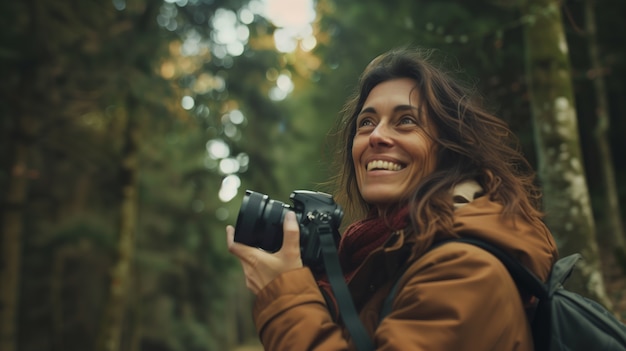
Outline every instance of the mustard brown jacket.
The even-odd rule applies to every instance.
[[[522,299],[514,282],[499,260],[482,249],[463,243],[448,243],[432,249],[420,257],[413,257],[408,268],[398,281],[399,289],[393,303],[391,312],[379,323],[379,313],[383,302],[396,280],[400,266],[406,262],[406,250],[412,246],[411,237],[400,231],[392,234],[386,244],[370,253],[348,285],[361,319],[378,350],[479,351],[485,350],[504,351],[533,351],[532,338]],[[314,277],[309,269],[305,267],[283,273],[258,293],[253,311],[254,320],[264,348],[271,351],[332,350],[356,350],[344,326],[334,321]],[[477,237],[496,245],[517,258],[544,281],[557,255],[556,246],[550,233],[545,227],[539,231],[521,218],[505,219],[501,216],[503,206],[482,196],[455,210],[454,231],[460,236]]]

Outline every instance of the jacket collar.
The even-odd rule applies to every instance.
[[[369,295],[396,275],[397,273],[410,257],[412,247],[416,240],[416,235],[410,235],[404,230],[399,230],[392,233],[382,247],[371,252],[357,271],[353,278],[349,283],[357,309],[359,304],[366,300]],[[468,204],[483,194],[483,190],[477,182],[473,180],[467,180],[456,185],[451,191],[453,203],[455,210]]]

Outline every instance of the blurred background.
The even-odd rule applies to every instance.
[[[407,45],[436,49],[435,58],[452,74],[479,90],[495,113],[511,125],[528,159],[539,170],[539,181],[546,193],[547,222],[554,232],[563,254],[583,252],[585,273],[573,287],[598,299],[623,319],[626,315],[623,215],[626,197],[626,41],[626,2],[622,0],[356,0],[63,0],[0,1],[0,180],[2,240],[0,244],[0,347],[1,351],[103,350],[184,351],[234,350],[257,339],[251,319],[252,297],[246,289],[238,262],[227,253],[224,226],[234,224],[246,188],[288,203],[292,189],[332,190],[323,184],[334,174],[331,128],[365,65],[375,56],[394,47]]]

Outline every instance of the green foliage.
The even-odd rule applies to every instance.
[[[72,217],[68,218],[67,222],[61,223],[51,233],[49,237],[38,240],[37,244],[45,246],[52,250],[57,247],[70,246],[80,244],[85,241],[109,254],[112,252],[116,243],[114,234],[115,228],[111,226],[111,223],[107,222],[101,217],[91,212],[91,214],[85,214],[79,217]]]
[[[160,73],[161,64],[181,57],[170,46],[178,40],[174,33],[157,27],[156,17],[162,7],[159,1],[134,2],[118,12],[108,3],[59,3],[42,1],[25,4],[2,4],[9,14],[1,43],[0,68],[6,78],[0,85],[2,95],[2,136],[16,136],[12,132],[24,119],[32,117],[35,125],[32,143],[31,183],[26,214],[31,219],[24,253],[21,326],[23,350],[42,349],[37,342],[27,341],[33,335],[54,335],[49,347],[68,349],[92,349],[108,281],[107,270],[114,257],[118,219],[120,157],[122,133],[128,118],[136,118],[141,130],[140,171],[140,227],[136,234],[135,276],[129,310],[152,310],[160,296],[172,302],[173,309],[163,317],[174,322],[173,334],[166,337],[163,330],[140,327],[147,335],[155,335],[158,343],[177,345],[181,348],[215,349],[224,340],[210,330],[208,316],[218,301],[225,299],[222,286],[213,283],[236,262],[225,251],[224,220],[232,221],[233,205],[222,203],[216,196],[224,175],[205,166],[206,141],[223,133],[223,126],[217,113],[208,122],[181,109],[180,100],[192,79],[166,80]],[[10,168],[12,144],[11,138],[3,139],[2,163]],[[126,103],[129,93],[139,102],[138,115],[130,115]],[[206,99],[215,111],[223,110],[227,100],[216,101],[210,91]],[[206,70],[214,75],[225,69],[208,59]],[[218,3],[195,9],[212,14]],[[127,340],[140,330],[132,326],[125,330]],[[195,317],[181,314],[181,309],[197,311]],[[93,274],[87,277],[81,267],[91,267]],[[83,328],[70,328],[76,321],[82,321]],[[55,281],[52,287],[44,283],[49,276]],[[55,320],[51,330],[43,321]],[[205,22],[193,24],[199,28],[207,28]],[[52,299],[40,298],[46,294],[56,296]],[[139,320],[147,326],[152,326],[149,320]],[[189,77],[203,72],[189,71]],[[36,304],[38,313],[29,313]],[[34,22],[43,15],[44,21]]]

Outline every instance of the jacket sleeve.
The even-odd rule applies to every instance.
[[[401,287],[392,305],[392,312],[380,323],[375,333],[375,342],[378,350],[430,350],[454,351],[499,350],[532,350],[532,338],[520,297],[515,284],[505,268],[498,259],[483,250],[466,244],[456,243],[449,243],[427,253],[409,268],[399,283]]]
[[[275,351],[312,350],[348,350],[348,344],[343,335],[341,328],[332,320],[324,299],[310,270],[306,267],[283,273],[259,292],[256,299],[253,313],[257,330],[265,349]]]
[[[401,288],[393,302],[392,311],[380,324],[374,333],[375,350],[456,351],[512,350],[523,351],[532,351],[532,339],[518,290],[505,268],[494,256],[474,246],[460,243],[449,243],[429,252],[409,268],[400,282]],[[340,326],[333,322],[321,293],[309,269],[305,267],[284,273],[269,284],[258,294],[254,309],[255,324],[265,349],[274,351],[311,350],[349,350],[353,348],[344,335]]]

